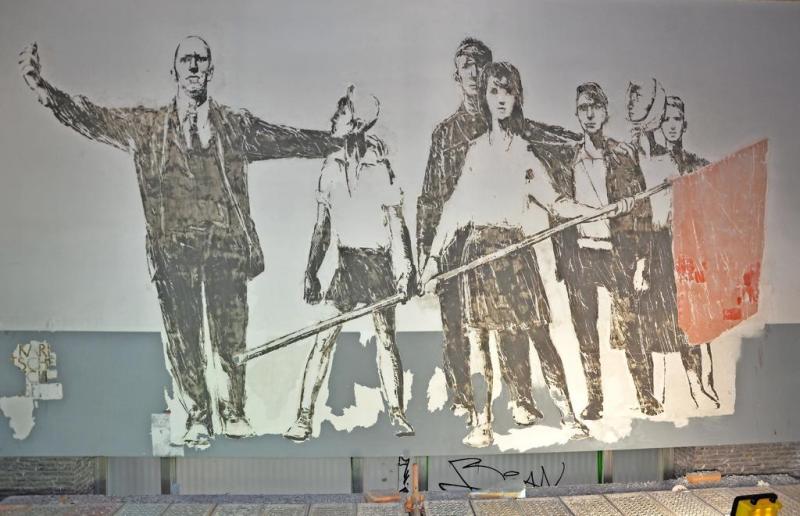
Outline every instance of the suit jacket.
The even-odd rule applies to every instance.
[[[148,258],[153,265],[153,250],[164,236],[163,225],[162,178],[168,160],[168,148],[186,148],[180,129],[175,101],[160,107],[109,108],[96,105],[83,96],[71,96],[48,85],[49,98],[48,105],[58,120],[90,139],[111,145],[133,155],[146,221]],[[247,175],[247,164],[253,161],[286,158],[321,158],[338,148],[339,142],[324,131],[297,129],[265,122],[244,110],[234,110],[209,99],[209,119],[216,137],[216,154],[224,185],[233,211],[244,230],[249,250],[248,278],[252,278],[264,270],[264,256],[250,212]],[[171,138],[176,145],[167,145]]]
[[[451,196],[461,175],[464,161],[470,142],[482,134],[489,128],[481,113],[471,113],[462,104],[455,113],[438,124],[432,134],[429,155],[421,192],[417,201],[416,224],[417,256],[420,261],[419,265],[420,271],[424,266],[423,260],[428,256],[442,215],[444,204]],[[457,261],[456,256],[460,251],[456,249],[451,261]],[[451,267],[458,264],[451,262]]]

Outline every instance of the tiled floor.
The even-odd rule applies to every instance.
[[[425,501],[426,516],[606,516],[717,516],[729,514],[734,498],[739,495],[772,492],[777,493],[782,504],[781,516],[800,516],[800,484],[789,485],[696,489],[676,492],[658,491],[541,497],[516,500],[476,500],[458,499]],[[176,501],[169,503],[126,503],[120,499],[102,498],[97,503],[46,503],[38,502],[24,503],[25,497],[17,497],[0,504],[0,516],[78,516],[285,516],[398,516],[403,514],[400,504],[332,503],[292,504],[238,503],[196,503],[198,500]]]

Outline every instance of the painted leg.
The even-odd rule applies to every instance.
[[[705,377],[702,376],[702,358],[701,361],[700,372],[702,381],[701,382],[701,389],[703,393],[715,402],[718,409],[720,405],[720,398],[715,388],[714,379],[713,356],[711,350],[711,342],[705,343],[706,353],[708,357],[708,375]]]
[[[596,420],[601,418],[603,413],[603,398],[599,342],[599,334],[597,329],[598,309],[597,288],[594,283],[584,284],[572,284],[576,282],[581,282],[581,277],[565,280],[573,323],[579,345],[581,361],[587,385],[588,402],[581,414],[581,420]]]
[[[529,332],[530,339],[533,343],[541,364],[543,376],[552,400],[561,413],[562,426],[573,432],[575,438],[587,437],[589,433],[588,428],[576,419],[569,394],[563,363],[552,341],[547,327],[534,327]]]
[[[404,387],[402,362],[396,342],[395,329],[395,317],[394,308],[380,312],[374,312],[373,317],[378,343],[376,357],[380,382],[384,398],[388,405],[390,414],[396,437],[414,436],[414,429],[406,418],[404,409],[403,394]]]
[[[483,328],[469,332],[469,339],[477,345],[479,360],[470,360],[470,367],[472,388],[476,401],[485,389],[485,402],[479,413],[476,403],[476,411],[470,423],[471,428],[469,434],[461,441],[466,445],[478,448],[489,446],[493,441],[491,404],[493,396],[493,373],[489,345],[489,332]]]
[[[702,350],[703,346],[697,345],[690,345],[686,348],[681,350],[681,355],[684,366],[686,370],[691,392],[696,406],[699,408],[699,404],[696,397],[697,393],[702,393],[714,403],[717,409],[720,407],[719,397],[713,385],[713,363],[710,348],[710,344],[706,343],[705,346],[707,350],[709,358],[709,374],[707,380],[709,385],[706,387],[703,382],[702,359]]]
[[[296,441],[304,441],[311,437],[314,407],[320,390],[327,377],[331,358],[335,347],[336,340],[341,330],[341,326],[337,326],[326,332],[317,336],[308,357],[304,372],[303,381],[301,389],[301,397],[296,422],[283,434],[286,438]]]
[[[253,431],[245,415],[245,378],[246,366],[236,366],[234,359],[235,355],[246,350],[246,336],[248,320],[247,281],[242,264],[235,268],[232,263],[226,262],[227,267],[206,267],[204,294],[211,347],[219,357],[221,369],[224,379],[218,390],[217,404],[222,424],[222,432],[229,437],[239,438],[253,435]]]
[[[187,412],[186,433],[182,438],[183,443],[193,446],[208,447],[210,436],[214,434],[211,422],[211,402],[205,375],[206,359],[203,348],[202,325],[202,302],[198,267],[185,266],[176,258],[167,258],[167,252],[157,254],[159,273],[154,280],[158,294],[166,337],[164,344],[170,372],[177,389],[176,396]]]
[[[680,351],[682,361],[687,377],[691,397],[696,409],[700,407],[697,396],[701,389],[701,373],[698,375],[698,370],[701,366],[699,350],[695,350],[693,346],[685,342],[683,347]]]
[[[470,381],[469,364],[470,345],[465,326],[459,290],[457,281],[448,281],[444,286],[439,296],[441,311],[441,316],[444,339],[443,346],[443,369],[447,386],[452,402],[452,410],[457,415],[474,412],[474,398]]]
[[[639,404],[643,413],[650,416],[654,416],[663,412],[663,406],[653,394],[653,362],[652,353],[636,349],[634,345],[626,347],[625,352],[628,363],[629,370],[632,376]]]
[[[512,407],[512,416],[516,424],[522,426],[529,426],[534,424],[544,416],[537,408],[532,395],[531,372],[529,355],[530,349],[530,344],[527,332],[515,332],[503,331],[498,333],[498,355],[500,370],[504,382],[509,389]]]

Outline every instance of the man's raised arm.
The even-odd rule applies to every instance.
[[[248,161],[254,161],[285,158],[323,158],[341,147],[342,143],[341,139],[332,137],[329,132],[318,130],[300,129],[269,123],[262,120],[248,112],[244,111],[242,117],[243,149]]]
[[[40,102],[51,110],[59,121],[90,139],[111,145],[125,151],[133,151],[135,139],[133,118],[134,110],[127,108],[108,108],[95,105],[83,96],[71,96],[57,89],[42,77],[37,45],[35,42],[20,53],[19,66],[23,77],[29,88],[37,94]]]

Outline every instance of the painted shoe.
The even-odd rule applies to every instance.
[[[639,403],[642,413],[643,413],[649,416],[655,416],[660,414],[664,412],[663,405],[653,396],[649,394],[645,393],[640,397]]]
[[[584,439],[589,437],[589,428],[585,425],[573,417],[570,418],[562,419],[562,428],[567,430],[571,433],[570,438],[576,440]]]
[[[483,448],[493,444],[493,434],[491,426],[487,423],[482,423],[473,427],[470,432],[462,441],[465,445],[476,448]]]
[[[543,414],[534,407],[528,408],[516,403],[512,405],[512,417],[515,423],[520,426],[531,426],[543,418]]]
[[[309,410],[301,409],[295,422],[283,435],[286,438],[298,442],[302,442],[308,440],[312,433],[311,422],[311,415]]]
[[[602,401],[593,400],[587,405],[581,413],[580,419],[594,421],[602,418],[603,414]]]
[[[241,438],[253,436],[255,434],[247,419],[243,416],[238,417],[234,417],[224,420],[223,425],[223,434],[232,438]]]
[[[390,408],[390,415],[392,422],[393,429],[395,430],[395,435],[398,437],[415,436],[415,431],[407,419],[402,409],[398,408]]]
[[[206,448],[210,446],[210,440],[212,434],[207,426],[198,422],[191,423],[183,437],[183,443],[191,447],[202,448]]]

